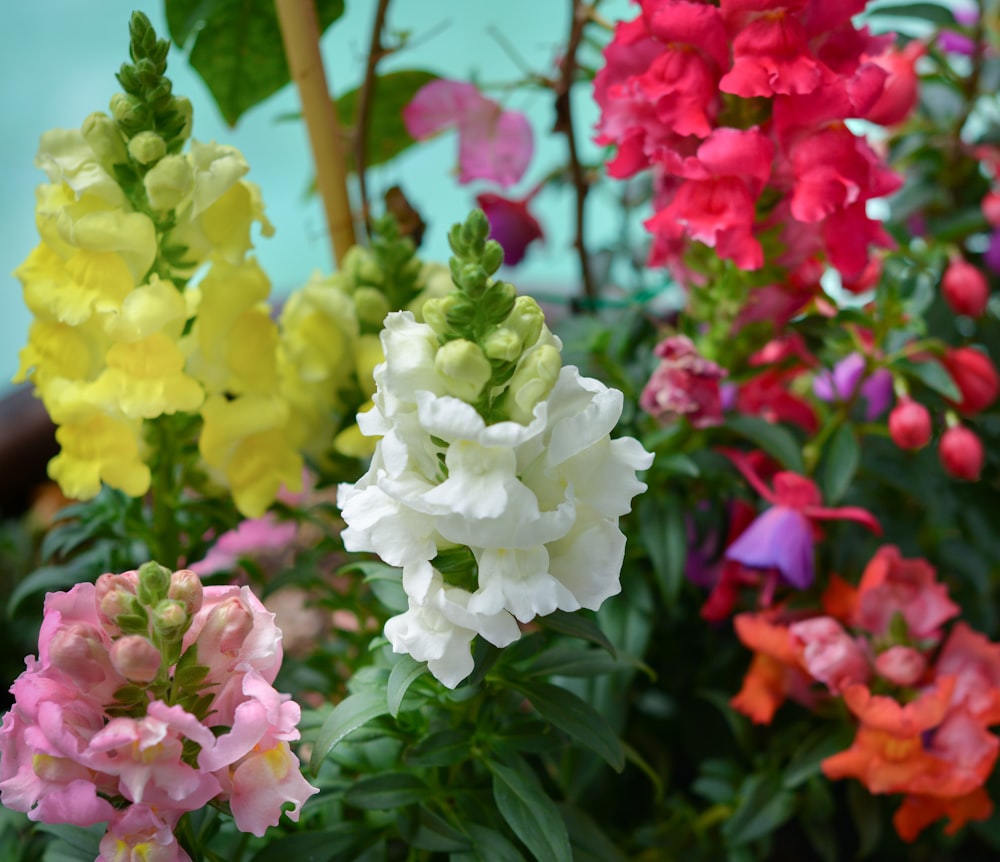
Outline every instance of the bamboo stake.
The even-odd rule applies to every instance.
[[[346,181],[346,169],[340,127],[324,70],[319,41],[320,34],[313,0],[274,0],[291,77],[297,86],[315,163],[317,187],[323,202],[336,264],[340,265],[348,249],[355,244],[354,227]]]

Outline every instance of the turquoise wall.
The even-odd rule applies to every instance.
[[[0,388],[14,373],[30,320],[17,280],[10,274],[38,241],[33,218],[34,188],[45,176],[32,165],[40,133],[51,127],[78,127],[89,112],[105,110],[118,85],[113,75],[127,54],[127,22],[132,8],[147,13],[161,34],[166,34],[162,2],[101,0],[34,0],[8,4],[0,49],[0,103],[4,114],[0,139],[0,269],[4,273],[0,307]],[[293,289],[317,269],[328,271],[332,264],[319,202],[305,198],[312,171],[305,130],[299,122],[279,122],[279,116],[298,110],[296,93],[290,86],[249,112],[233,130],[223,123],[202,82],[190,69],[182,53],[173,52],[169,70],[177,93],[187,95],[195,104],[195,137],[239,146],[251,166],[249,178],[259,184],[277,235],[257,243],[257,253],[279,294]],[[505,0],[501,4],[470,0],[395,0],[390,11],[390,27],[414,32],[416,45],[386,61],[384,69],[421,67],[448,77],[468,78],[478,72],[483,82],[510,82],[522,74],[490,30],[500,32],[532,70],[549,73],[568,28],[569,0]],[[429,222],[423,256],[443,260],[448,253],[445,235],[450,224],[464,216],[483,186],[459,187],[452,176],[457,150],[453,133],[419,146],[386,168],[374,169],[370,183],[373,200],[393,184],[401,184]],[[568,189],[546,191],[537,202],[548,236],[516,271],[516,281],[550,292],[572,285],[576,270],[572,250],[573,199]],[[323,51],[334,90],[342,92],[361,83],[374,0],[347,0],[347,14],[324,35]],[[536,133],[537,153],[526,178],[512,193],[522,193],[564,158],[564,139],[546,134],[552,123],[552,95],[540,91],[513,93],[506,105],[529,113]],[[594,116],[586,87],[577,87],[581,138],[588,139]],[[593,197],[594,240],[614,230],[614,225],[601,219],[602,199]],[[613,0],[602,5],[605,15],[631,14],[627,0]],[[585,156],[592,159],[597,152],[588,145]]]

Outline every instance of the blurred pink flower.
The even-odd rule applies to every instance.
[[[533,151],[533,134],[527,117],[520,112],[505,110],[496,102],[483,96],[472,83],[439,79],[427,84],[418,91],[403,111],[403,117],[408,133],[417,140],[423,140],[451,128],[456,128],[459,136],[459,182],[465,184],[477,179],[492,181],[503,187],[508,187],[519,181],[525,172]]]
[[[662,359],[641,393],[639,407],[664,424],[683,416],[697,429],[722,424],[722,412],[719,382],[728,372],[715,363],[701,356],[689,338],[679,335],[668,338],[656,346],[653,353]]]
[[[544,237],[541,225],[528,209],[528,205],[534,193],[521,200],[511,199],[492,193],[483,193],[477,196],[477,204],[484,212],[490,225],[489,237],[499,242],[504,252],[504,265],[515,266],[522,261],[530,244]]]
[[[803,662],[810,675],[827,686],[831,693],[838,694],[848,685],[855,683],[867,683],[871,673],[869,658],[857,639],[851,637],[838,621],[828,616],[820,616],[794,623],[789,628],[789,633],[793,641],[801,645],[803,652]]]

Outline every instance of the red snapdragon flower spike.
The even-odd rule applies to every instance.
[[[731,451],[724,452],[756,491],[771,504],[725,552],[725,557],[752,568],[776,570],[787,583],[801,590],[812,585],[815,575],[813,550],[817,521],[834,519],[858,521],[879,536],[882,532],[880,524],[870,512],[858,507],[824,507],[818,488],[810,479],[790,471],[782,471],[774,475],[773,489],[766,486],[743,453]]]
[[[528,205],[534,193],[521,200],[507,198],[493,193],[483,193],[477,196],[477,205],[484,211],[490,226],[489,238],[499,242],[504,252],[504,265],[515,266],[522,261],[531,242],[545,238],[542,227],[528,209]]]

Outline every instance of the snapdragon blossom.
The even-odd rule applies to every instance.
[[[375,552],[391,565],[400,566],[409,610],[389,620],[384,630],[395,651],[422,660],[442,683],[453,688],[474,669],[469,644],[477,634],[500,648],[519,638],[519,624],[558,610],[596,609],[618,591],[625,541],[617,519],[630,510],[631,499],[646,487],[634,474],[653,460],[633,438],[609,438],[622,410],[623,394],[558,363],[559,340],[544,327],[521,357],[507,392],[509,418],[488,424],[472,405],[453,394],[457,383],[446,374],[435,329],[405,312],[390,314],[381,338],[386,359],[375,371],[374,409],[358,417],[363,433],[380,437],[370,469],[357,483],[340,487],[339,501],[347,527],[342,536],[347,550]],[[475,583],[453,583],[435,564],[466,552],[474,561]]]

